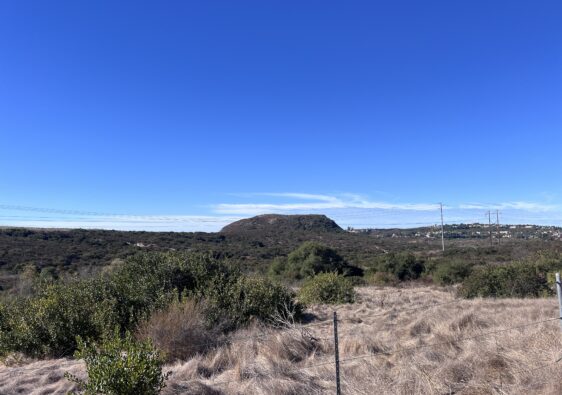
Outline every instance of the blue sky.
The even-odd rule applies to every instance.
[[[439,221],[436,203],[444,201],[448,221],[484,221],[484,211],[499,209],[506,222],[562,223],[562,160],[562,4],[558,1],[385,2],[371,1],[172,1],[168,2],[52,1],[16,1],[0,2],[0,225],[91,227],[160,230],[215,230],[232,220],[266,212],[328,214],[343,226],[406,226]]]

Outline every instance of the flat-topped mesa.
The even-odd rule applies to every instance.
[[[326,232],[337,233],[345,231],[331,219],[324,215],[291,215],[265,214],[237,221],[225,226],[221,231],[221,233],[235,234],[261,232],[268,234],[271,233],[278,233],[300,231],[304,231],[316,233],[324,233]]]

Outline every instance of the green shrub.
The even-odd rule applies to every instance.
[[[78,349],[74,356],[85,361],[88,378],[87,382],[69,374],[64,375],[69,379],[77,384],[87,394],[95,395],[99,394],[116,395],[134,395],[138,394],[149,395],[158,394],[165,385],[165,381],[169,374],[162,374],[162,368],[164,360],[159,351],[155,349],[150,341],[135,341],[128,331],[122,338],[117,329],[112,336],[107,337],[99,344],[87,343],[78,338]]]
[[[254,319],[266,322],[273,316],[284,314],[299,315],[302,309],[294,300],[294,295],[285,288],[265,280],[243,277],[239,271],[207,255],[176,253],[151,253],[138,255],[90,280],[48,283],[40,283],[34,295],[16,300],[0,309],[0,353],[13,351],[36,357],[71,355],[77,347],[76,335],[88,340],[98,340],[101,336],[117,327],[121,333],[134,330],[154,312],[163,309],[184,295],[206,306],[205,315],[208,325],[224,324],[223,330],[231,330]]]
[[[493,266],[477,267],[472,272],[463,282],[458,294],[468,298],[479,297],[535,297],[544,296],[554,293],[547,281],[547,272],[537,265],[526,262],[518,262],[516,263]]]
[[[288,273],[287,259],[283,257],[275,257],[269,266],[267,274],[273,278],[277,278],[282,276],[290,278],[296,278],[298,275],[298,273]]]
[[[287,259],[287,263],[289,267],[289,271],[294,271],[299,279],[310,277],[323,272],[335,272],[342,273],[346,265],[344,259],[333,249],[317,243],[309,242],[305,242],[298,248],[289,254]]]
[[[92,281],[73,281],[68,284],[49,284],[40,289],[37,295],[29,299],[17,300],[5,308],[2,328],[3,346],[7,351],[17,351],[33,356],[59,356],[71,354],[76,348],[76,336],[81,336],[87,338],[96,338],[102,335],[107,327],[115,324],[116,318],[112,313],[114,309],[113,301],[105,299],[96,282]]]
[[[11,332],[8,320],[9,311],[4,303],[0,302],[0,356],[7,354],[11,349],[11,343],[10,336]]]
[[[376,272],[371,274],[368,278],[368,282],[373,285],[384,286],[394,286],[398,285],[399,281],[397,277],[394,274],[386,272]]]
[[[369,266],[368,273],[380,272],[384,272],[392,274],[401,281],[413,280],[419,278],[425,269],[425,265],[423,261],[419,259],[414,255],[410,253],[389,253],[377,257],[376,261]]]
[[[117,267],[111,272],[104,275],[100,281],[107,299],[115,301],[114,308],[118,325],[122,331],[131,330],[141,321],[148,318],[151,312],[166,305],[170,302],[171,293],[174,289],[173,282],[173,267],[171,263],[174,255],[149,253],[136,255],[126,260],[121,266]]]
[[[347,279],[351,282],[353,286],[363,286],[368,285],[368,282],[364,276],[346,276]]]
[[[204,288],[202,277],[214,272],[214,266],[219,266],[205,256],[180,254],[138,254],[113,270],[91,280],[73,280],[66,282],[51,283],[45,282],[37,284],[35,294],[27,298],[19,298],[4,309],[1,330],[3,352],[16,351],[32,356],[58,356],[71,355],[76,349],[76,335],[86,339],[98,339],[106,332],[117,326],[123,334],[126,330],[132,330],[142,321],[148,318],[152,312],[169,304],[179,293],[178,289],[183,290],[189,287],[195,293],[194,287]],[[202,268],[208,262],[209,272],[205,274]]]
[[[273,260],[268,269],[268,275],[275,279],[288,280],[292,281],[305,279],[320,273],[334,272],[348,276],[353,276],[358,277],[363,275],[363,270],[357,267],[349,265],[335,250],[326,246],[313,242],[305,242],[295,250],[289,254],[287,258],[281,257],[277,257]]]
[[[299,293],[299,300],[306,304],[312,304],[319,303],[332,304],[353,303],[355,299],[355,292],[352,283],[346,278],[336,273],[321,273],[311,278],[304,283]]]
[[[433,280],[438,283],[444,285],[449,285],[453,284],[460,283],[467,277],[471,274],[472,270],[472,266],[466,262],[458,261],[452,261],[450,262],[442,263],[437,265],[433,271],[432,276]]]
[[[295,302],[293,293],[284,287],[262,278],[252,277],[240,277],[233,281],[211,284],[205,294],[205,301],[207,305],[206,315],[211,325],[223,324],[227,330],[249,323],[252,319],[264,322],[269,322],[272,318],[289,315],[293,318],[298,318],[303,310],[302,306]]]

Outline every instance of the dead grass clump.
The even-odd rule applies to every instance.
[[[197,381],[187,383],[172,383],[166,387],[162,390],[162,395],[182,394],[183,395],[220,395],[225,393],[202,383]]]
[[[156,347],[164,352],[169,363],[178,360],[185,360],[194,355],[199,353],[203,353],[216,346],[219,342],[221,338],[220,332],[208,328],[205,323],[202,306],[194,301],[188,300],[184,302],[174,303],[164,310],[155,312],[149,319],[140,326],[137,332],[138,339],[150,339]]]
[[[481,329],[489,327],[489,323],[476,316],[474,313],[470,312],[462,315],[462,316],[450,323],[450,330],[457,332],[462,332],[466,331],[470,329]]]
[[[318,341],[307,333],[294,329],[292,329],[287,331],[281,332],[271,337],[269,341],[264,344],[264,351],[273,359],[287,360],[293,362],[301,362],[319,349],[320,345]]]
[[[372,340],[368,342],[367,347],[367,351],[372,354],[381,354],[383,355],[388,354],[392,352],[392,349],[387,345],[382,343],[382,342],[376,340]]]
[[[295,381],[291,379],[285,378],[277,378],[266,381],[263,386],[263,393],[270,394],[302,395],[303,394],[318,394],[322,393],[321,388],[314,385],[311,385],[305,381],[306,382]]]
[[[423,319],[416,322],[411,326],[410,331],[410,335],[414,337],[417,337],[422,335],[431,333],[432,325],[425,320]]]
[[[205,359],[206,366],[213,374],[217,374],[233,367],[237,362],[245,354],[237,352],[229,347],[223,347],[219,348]]]
[[[472,367],[464,361],[460,361],[447,364],[444,368],[443,373],[443,377],[446,382],[454,384],[458,387],[459,384],[462,385],[467,383],[473,378],[474,372]]]
[[[487,365],[487,366],[495,371],[501,372],[501,371],[505,372],[508,368],[508,364],[506,360],[500,355],[494,355],[485,361],[485,365]]]
[[[28,394],[33,395],[56,394],[62,395],[77,390],[76,385],[64,378],[64,373],[69,372],[81,378],[85,378],[85,372],[83,362],[65,359],[57,359],[53,360],[35,361],[23,366],[19,366],[11,368],[0,366],[0,394]]]
[[[434,363],[439,363],[444,361],[446,357],[444,354],[438,351],[429,348],[424,350],[424,356],[427,361]]]
[[[339,346],[341,355],[345,356],[348,355],[352,355],[361,354],[365,353],[367,348],[364,340],[356,336],[341,340]]]
[[[3,357],[1,361],[4,366],[9,367],[13,367],[25,365],[30,363],[33,362],[33,359],[26,356],[22,353],[11,353],[4,357]]]

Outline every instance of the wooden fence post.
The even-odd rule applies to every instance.
[[[562,329],[562,285],[559,272],[557,272],[556,275],[556,287],[559,305],[559,313],[561,329]]]
[[[340,380],[339,354],[338,332],[337,321],[337,314],[334,310],[333,316],[334,334],[335,361],[336,377],[336,393],[337,395],[341,395]]]

